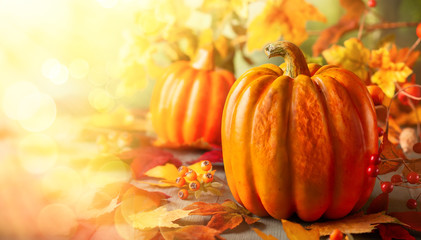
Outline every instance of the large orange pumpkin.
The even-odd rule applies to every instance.
[[[266,51],[269,57],[279,55],[285,58],[284,70],[272,64],[266,64],[246,71],[234,84],[227,98],[222,119],[222,145],[225,170],[229,187],[235,199],[253,213],[260,216],[270,215],[278,219],[285,219],[295,213],[303,220],[312,221],[324,217],[332,219],[343,217],[354,210],[360,209],[368,199],[372,191],[375,179],[367,174],[370,156],[378,152],[378,142],[375,110],[369,94],[363,82],[353,72],[337,67],[328,65],[323,67],[313,64],[307,65],[304,57],[299,48],[289,42],[280,42],[266,46]]]
[[[213,50],[209,48],[207,49],[200,49],[195,60],[191,62],[187,61],[180,61],[176,62],[169,67],[158,82],[154,88],[150,108],[152,116],[152,123],[158,137],[158,142],[170,146],[184,146],[203,147],[203,142],[220,146],[221,140],[220,132],[222,113],[227,94],[235,79],[234,75],[230,71],[219,69],[215,69],[214,62]]]

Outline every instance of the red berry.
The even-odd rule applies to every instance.
[[[188,171],[188,168],[185,166],[180,166],[178,169],[178,173],[180,177],[184,177],[186,172]]]
[[[416,35],[419,37],[417,38],[421,38],[421,24],[420,22],[417,26],[416,31]]]
[[[376,176],[379,174],[379,170],[380,171],[378,167],[374,165],[370,165],[367,169],[367,172],[368,176],[374,177],[378,177]]]
[[[378,127],[378,136],[380,137],[384,135],[384,130],[380,127]]]
[[[377,165],[381,163],[380,156],[377,154],[372,154],[370,157],[370,159],[369,164],[372,165]]]
[[[196,180],[191,182],[190,181],[189,188],[190,190],[195,191],[199,190],[200,188],[200,183]]]
[[[417,153],[421,153],[421,142],[417,142],[419,143],[414,144],[413,149],[414,152]]]
[[[377,0],[368,0],[368,3],[367,3],[369,7],[376,7],[377,2],[375,1]]]
[[[207,173],[202,176],[203,182],[208,183],[213,181],[213,174],[209,172]]]
[[[183,187],[186,182],[186,180],[182,177],[178,177],[175,182],[177,187]]]
[[[416,209],[417,207],[417,201],[414,199],[409,199],[407,202],[407,207],[410,209]]]
[[[420,178],[419,174],[413,171],[412,171],[408,173],[406,177],[407,181],[412,184],[416,184],[418,183]]]
[[[402,183],[403,180],[401,175],[395,174],[397,175],[393,175],[391,178],[391,183],[396,184]]]
[[[189,194],[187,190],[188,189],[181,189],[180,191],[179,189],[178,196],[179,198],[183,200],[187,199],[187,198]]]
[[[382,182],[381,184],[381,188],[382,192],[387,193],[389,193],[393,191],[394,185],[390,182]]]
[[[404,94],[404,92],[411,96],[418,97],[420,97],[421,95],[421,90],[420,88],[415,86],[414,87],[410,87],[414,85],[415,84],[409,83],[404,83],[402,86],[403,89],[406,89],[398,93],[398,98],[401,104],[404,105],[408,106],[409,104],[409,100],[410,98]],[[419,101],[415,100],[412,99],[413,104],[417,104],[418,102]]]
[[[206,160],[205,160],[201,162],[201,168],[203,171],[207,171],[211,169],[212,167],[212,165],[210,161]]]
[[[329,239],[330,240],[342,240],[343,238],[343,233],[338,229],[336,229],[330,234]]]

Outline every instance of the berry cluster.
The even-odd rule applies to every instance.
[[[401,174],[396,174],[391,177],[390,181],[381,181],[380,185],[382,192],[387,193],[391,193],[393,190],[395,186],[408,187],[406,188],[410,187],[409,184],[420,184],[420,177],[418,173],[414,171],[410,171],[410,172],[406,174],[405,178],[403,178]],[[417,207],[417,201],[420,196],[419,194],[418,197],[414,199],[412,198],[408,200],[406,206],[410,209],[416,209]]]
[[[215,170],[212,171],[212,166],[211,161],[205,160],[201,162],[201,168],[205,173],[198,175],[194,170],[189,168],[185,166],[181,166],[178,170],[179,176],[175,181],[175,186],[181,188],[178,193],[178,197],[183,200],[187,199],[189,195],[193,192],[198,192],[201,188],[206,191],[206,186],[214,181],[214,176]]]

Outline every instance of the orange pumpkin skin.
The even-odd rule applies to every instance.
[[[169,145],[180,146],[191,146],[202,140],[209,144],[220,145],[221,141],[220,132],[222,113],[227,94],[235,79],[234,75],[230,72],[225,70],[214,69],[213,62],[213,54],[208,50],[201,50],[195,62],[183,61],[178,61],[170,66],[156,84],[153,91],[150,108],[152,119],[152,124],[158,137],[158,141]]]
[[[370,155],[378,151],[378,143],[376,117],[372,100],[363,82],[354,74],[344,69],[333,66],[307,65],[298,47],[286,42],[279,42],[287,52],[284,57],[287,65],[285,74],[281,68],[272,64],[266,64],[249,70],[236,80],[227,98],[222,119],[222,145],[225,170],[229,187],[236,200],[253,213],[260,216],[270,215],[277,219],[285,219],[295,213],[304,221],[313,221],[323,217],[331,219],[343,217],[352,211],[360,209],[368,199],[373,189],[375,178],[367,176]]]

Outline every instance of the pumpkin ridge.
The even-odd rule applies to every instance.
[[[187,82],[186,83],[185,87],[187,90],[184,96],[181,96],[178,101],[182,102],[182,106],[186,107],[185,108],[181,113],[182,116],[179,121],[174,122],[174,125],[179,125],[177,124],[183,123],[182,127],[178,128],[181,135],[181,137],[180,142],[184,143],[189,142],[188,138],[186,134],[190,128],[186,128],[186,122],[190,122],[188,120],[192,116],[188,116],[188,112],[195,106],[191,103],[195,101],[192,101],[194,85],[197,80],[197,77],[199,73],[199,71],[191,68],[187,70],[185,71],[190,71],[191,73],[190,77],[183,79]]]

